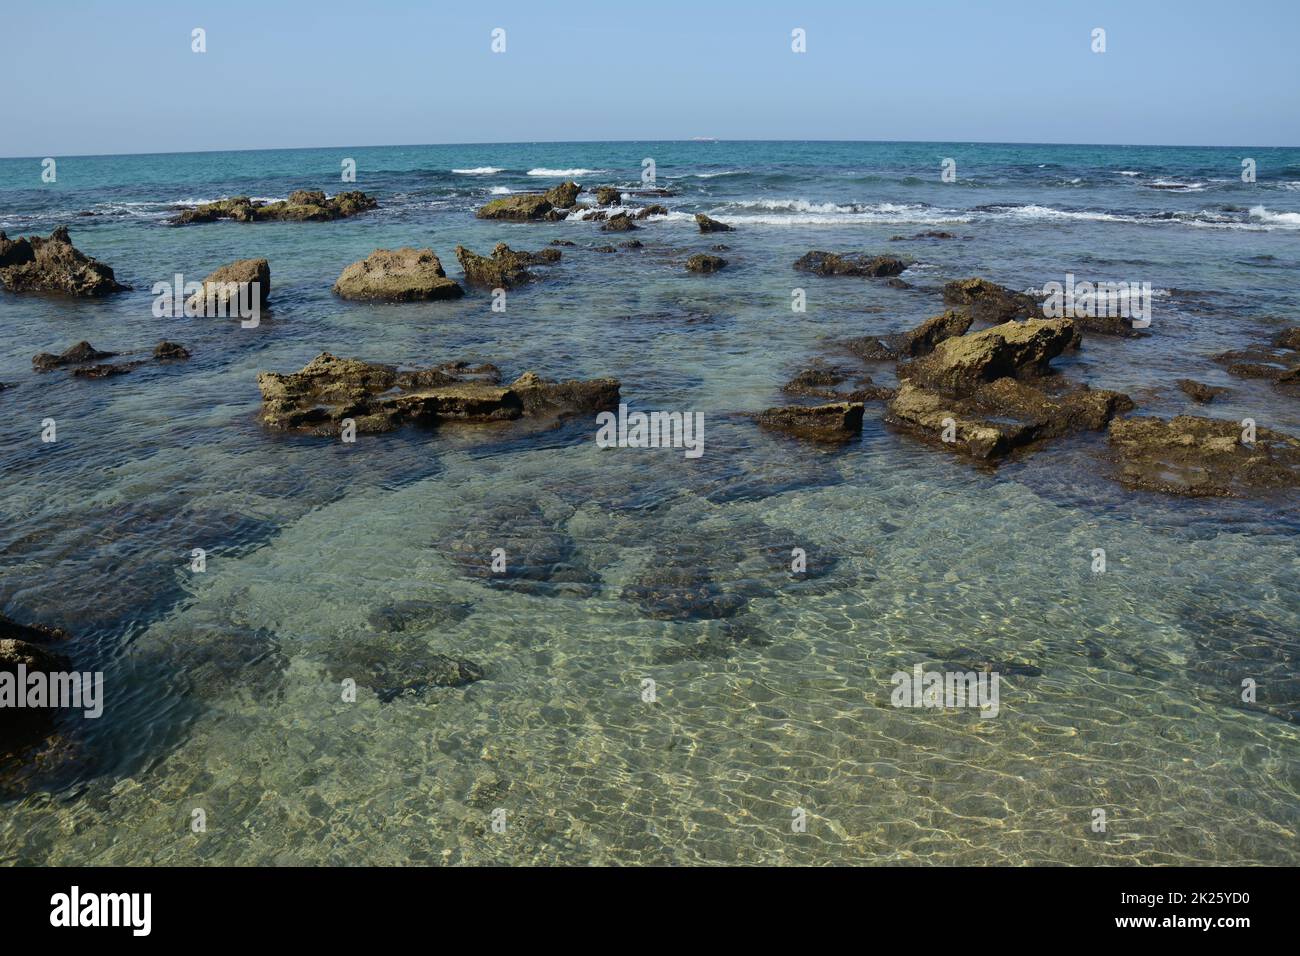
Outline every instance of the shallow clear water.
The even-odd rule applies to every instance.
[[[78,248],[110,264],[135,291],[93,303],[0,295],[0,406],[4,411],[0,604],[9,616],[68,627],[79,666],[107,672],[105,717],[67,722],[40,764],[4,769],[0,861],[31,863],[597,862],[1298,863],[1300,735],[1295,724],[1238,702],[1244,676],[1274,705],[1300,700],[1300,520],[1294,499],[1188,502],[1126,491],[1109,479],[1100,436],[1066,439],[990,473],[885,429],[871,404],[860,442],[828,450],[761,433],[742,415],[777,403],[789,374],[849,336],[906,329],[940,310],[942,282],[976,274],[1022,289],[1065,277],[1149,281],[1157,291],[1149,339],[1098,339],[1057,365],[1075,379],[1131,393],[1145,414],[1205,413],[1300,433],[1300,403],[1226,374],[1209,355],[1263,340],[1300,314],[1300,151],[918,144],[645,143],[492,145],[60,159],[58,184],[41,186],[39,160],[0,160],[0,229],[41,235],[66,222]],[[320,352],[421,365],[459,358],[562,377],[617,376],[631,406],[705,412],[705,455],[694,462],[675,450],[598,450],[587,420],[539,434],[449,428],[361,437],[354,446],[267,433],[256,423],[258,370],[292,371]],[[511,294],[503,315],[479,292],[453,303],[356,306],[329,293],[341,269],[377,247],[432,246],[455,277],[454,246],[541,248],[557,237],[576,241],[544,281]],[[493,224],[472,217],[493,190],[548,188],[562,169],[589,185],[633,185],[652,156],[672,214],[624,237],[589,223]],[[382,208],[339,223],[165,226],[177,203],[335,186],[345,156]],[[272,308],[259,325],[151,317],[151,284],[253,255],[271,260]],[[1042,675],[1004,677],[999,717],[890,707],[893,672],[967,656],[1032,663]],[[404,656],[425,649],[480,663],[485,681],[381,703],[370,689],[344,704],[336,677],[341,650],[372,643]],[[453,560],[457,541],[525,548],[538,534],[556,536],[597,587],[489,588]],[[30,356],[87,340],[103,350],[146,349],[165,336],[191,348],[193,360],[98,382],[30,371]],[[649,619],[623,592],[648,569],[675,563],[706,576],[735,614],[676,621]],[[810,248],[912,255],[911,289],[794,273],[790,264]],[[395,637],[374,614],[411,599],[447,610]],[[802,545],[820,576],[793,583],[763,555]],[[1172,386],[1182,375],[1233,389],[1206,412]],[[708,278],[685,274],[682,260],[721,241],[730,267]],[[738,232],[701,237],[689,216],[701,210],[738,225]],[[682,652],[705,638],[732,647],[727,657]],[[604,255],[589,248],[634,237],[646,247]],[[1239,182],[1241,156],[1258,160],[1259,183]],[[186,569],[193,547],[210,552],[204,575]],[[960,239],[889,241],[935,228]],[[808,313],[790,312],[793,287],[808,289]],[[59,442],[39,442],[44,417],[58,420]],[[1108,572],[1092,574],[1091,549],[1106,548]],[[945,156],[958,162],[957,183],[938,179]],[[807,833],[790,832],[794,808],[808,811]],[[1095,808],[1107,810],[1107,833],[1091,831]],[[207,833],[189,829],[196,808],[207,812]],[[642,701],[643,679],[655,680],[658,702]],[[505,833],[490,828],[494,809],[507,810]]]

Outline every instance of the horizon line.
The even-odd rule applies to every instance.
[[[1254,150],[1299,149],[1296,145],[1274,146],[1242,144],[1101,143],[989,140],[853,139],[783,139],[694,137],[685,139],[537,140],[508,140],[462,143],[456,142],[357,144],[310,146],[255,146],[150,152],[56,153],[57,158],[92,158],[203,155],[210,154],[307,150],[374,149],[542,145],[571,145],[657,143],[768,143],[797,144],[830,143],[883,144],[1001,146],[1070,146],[1084,148],[1106,147],[1180,149],[1250,149]],[[32,154],[20,156],[0,156],[0,160],[38,160],[50,157]]]

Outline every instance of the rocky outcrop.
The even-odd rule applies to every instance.
[[[184,211],[172,220],[175,226],[229,220],[246,223],[272,221],[304,222],[309,221],[331,221],[354,216],[378,207],[377,200],[360,191],[346,191],[329,198],[322,190],[296,190],[285,200],[266,202],[241,196],[201,205]]]
[[[397,250],[377,249],[366,258],[347,266],[333,286],[334,293],[345,299],[371,301],[403,302],[458,299],[465,293],[458,283],[447,277],[439,259],[431,249],[403,247]]]
[[[117,282],[112,268],[82,253],[73,246],[67,228],[62,226],[55,229],[48,238],[33,236],[11,240],[0,231],[0,285],[13,293],[32,293],[59,294],[78,297],[102,297],[129,288]]]
[[[545,220],[554,208],[553,204],[542,194],[518,194],[498,198],[489,202],[480,208],[476,214],[477,218],[512,221],[532,221]]]
[[[1189,379],[1181,378],[1176,383],[1180,390],[1189,396],[1198,403],[1205,404],[1213,401],[1217,396],[1225,394],[1229,391],[1226,387],[1212,386]]]
[[[622,195],[620,191],[612,187],[599,187],[595,192],[597,204],[603,206],[616,206],[621,204],[622,200]]]
[[[610,217],[601,225],[601,231],[611,232],[624,231],[630,231],[639,228],[627,213],[618,213]]]
[[[1035,318],[1042,316],[1039,303],[1029,296],[998,285],[985,279],[976,277],[948,282],[943,288],[943,298],[946,303],[964,308],[975,320],[998,324],[1014,319]]]
[[[1111,391],[1095,390],[1082,386],[1054,394],[1008,377],[981,385],[960,396],[948,395],[904,382],[888,406],[885,422],[905,429],[922,438],[946,446],[980,460],[998,458],[1032,443],[1079,431],[1104,429],[1115,415],[1134,406],[1127,396]]]
[[[573,181],[566,181],[552,188],[543,194],[543,198],[556,209],[568,209],[575,206],[577,197],[581,191],[581,187]]]
[[[846,401],[816,406],[793,405],[770,408],[758,414],[757,419],[759,425],[793,434],[799,437],[825,441],[846,440],[860,433],[864,410],[863,403]]]
[[[927,320],[908,332],[881,337],[865,336],[844,342],[845,347],[861,358],[871,361],[895,360],[901,358],[915,358],[929,354],[939,342],[957,336],[963,335],[968,331],[973,320],[966,312],[950,310]]]
[[[847,393],[837,388],[849,378],[849,373],[841,367],[833,366],[816,359],[810,365],[800,370],[782,386],[782,391],[788,394],[803,397],[818,398],[835,402],[861,402],[890,399],[894,396],[896,390],[874,383],[869,376],[860,376]]]
[[[634,218],[638,220],[644,220],[652,216],[664,216],[668,215],[669,211],[666,207],[660,204],[651,204],[637,211]]]
[[[552,264],[560,260],[562,255],[558,249],[548,248],[535,253],[513,250],[503,242],[493,248],[490,258],[480,255],[458,245],[455,249],[455,254],[462,268],[466,283],[491,288],[510,288],[535,280],[539,277],[528,270],[529,265]]]
[[[67,672],[72,666],[68,658],[51,647],[69,636],[61,630],[40,625],[24,625],[0,614],[0,673],[11,675],[8,679],[16,685],[20,674],[28,676],[37,673]],[[22,751],[43,741],[53,732],[56,709],[50,706],[16,707],[10,702],[0,708],[0,758]],[[23,686],[14,689],[25,694],[29,685],[24,681]]]
[[[241,300],[246,303],[252,303],[251,287],[255,283],[260,304],[265,307],[270,297],[270,271],[268,259],[259,258],[241,260],[231,263],[216,270],[203,280],[203,289],[192,296],[186,303],[187,314],[192,314],[213,317],[238,315],[237,306]]]
[[[1069,348],[1078,346],[1079,334],[1071,319],[1055,319],[1005,323],[979,332],[966,334],[938,342],[931,353],[909,364],[901,371],[917,385],[959,393],[1003,377],[1023,379],[1044,375],[1049,371],[1048,362]]]
[[[695,221],[698,226],[701,233],[708,233],[734,231],[734,227],[713,219],[707,215],[702,213],[695,214]]]
[[[472,367],[460,362],[423,369],[405,369],[322,353],[297,373],[262,372],[257,377],[262,396],[261,420],[269,427],[325,436],[339,435],[347,418],[352,420],[358,433],[384,432],[409,424],[435,424],[454,421],[480,423],[510,421],[522,418],[555,419],[617,407],[620,384],[612,378],[554,383],[527,372],[510,385],[500,385],[500,370],[490,365]]]
[[[1253,443],[1244,440],[1248,435],[1240,423],[1195,416],[1179,416],[1170,420],[1148,417],[1122,418],[1111,423],[1109,431],[1110,447],[1116,458],[1118,479],[1129,487],[1191,497],[1240,497],[1300,486],[1300,439],[1261,427],[1256,428]]]
[[[864,255],[843,255],[820,251],[813,251],[806,254],[794,263],[794,269],[801,271],[806,271],[821,276],[850,276],[871,278],[897,276],[907,268],[908,263],[897,257],[882,255],[872,257]]]
[[[149,363],[150,359],[140,359],[119,363],[103,363],[104,359],[115,357],[120,353],[100,351],[83,340],[60,354],[40,353],[32,358],[33,368],[38,371],[47,371],[59,368],[68,368],[73,376],[81,378],[105,378],[125,374]],[[190,359],[190,352],[183,345],[163,340],[154,348],[151,358],[155,363]]]
[[[727,265],[727,261],[719,256],[701,253],[690,256],[686,261],[685,268],[689,271],[701,273],[714,273]]]

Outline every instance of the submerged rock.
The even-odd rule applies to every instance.
[[[757,420],[761,426],[788,432],[806,439],[835,441],[848,439],[861,432],[864,409],[863,403],[846,401],[816,406],[805,406],[795,405],[770,408],[758,414]]]
[[[129,288],[117,282],[112,268],[82,253],[72,245],[67,227],[59,226],[46,238],[35,236],[11,240],[0,230],[0,285],[13,293],[49,293],[83,297],[99,297],[125,290]]]
[[[66,656],[50,648],[50,644],[66,639],[68,635],[59,629],[38,625],[23,625],[0,613],[0,674],[7,674],[14,683],[13,691],[26,694],[27,686],[16,686],[21,666],[23,674],[68,672],[73,666]],[[57,708],[49,706],[33,707],[15,707],[11,699],[0,706],[0,760],[43,742],[54,732]]]
[[[838,275],[875,278],[896,276],[906,270],[908,263],[898,257],[879,255],[872,257],[864,255],[843,255],[821,251],[814,251],[806,254],[794,263],[794,269],[802,271],[807,271],[820,276]]]
[[[713,219],[707,215],[702,213],[695,214],[695,221],[698,226],[701,233],[708,233],[734,231],[734,227]]]
[[[727,265],[727,260],[720,257],[708,254],[701,253],[690,256],[686,261],[685,268],[689,271],[704,273],[714,273]]]
[[[589,597],[597,592],[602,582],[600,575],[590,568],[575,541],[562,527],[562,521],[551,518],[535,500],[524,496],[494,502],[475,513],[473,521],[442,539],[435,546],[435,550],[452,561],[465,576],[492,586],[537,596]]]
[[[255,282],[260,304],[265,307],[270,297],[270,272],[268,259],[259,258],[240,260],[226,265],[216,270],[203,280],[203,289],[192,296],[186,303],[187,313],[212,317],[238,315],[235,307],[241,299],[250,304],[252,300],[251,289]]]
[[[1257,426],[1254,443],[1244,443],[1245,431],[1240,423],[1194,416],[1179,416],[1169,420],[1150,417],[1119,418],[1110,424],[1109,441],[1117,460],[1119,480],[1130,487],[1186,496],[1240,497],[1266,491],[1300,486],[1300,438]]]
[[[431,368],[406,370],[323,353],[298,372],[285,374],[270,372],[258,373],[258,385],[262,395],[261,421],[269,427],[329,436],[340,434],[344,419],[352,419],[359,434],[389,431],[406,424],[434,424],[450,421],[478,423],[510,421],[525,417],[556,419],[618,406],[619,384],[615,379],[557,382],[546,381],[530,371],[508,386],[501,386],[496,366],[471,367],[463,363],[449,363]]]
[[[980,460],[996,459],[1032,443],[1080,431],[1104,429],[1114,416],[1133,407],[1131,400],[1119,393],[1082,386],[1053,394],[1010,378],[1002,378],[975,388],[963,396],[946,395],[905,381],[887,407],[885,421],[925,439]]]
[[[1001,323],[1020,318],[1036,318],[1041,316],[1040,304],[1032,297],[995,284],[985,279],[976,277],[948,282],[943,288],[943,300],[949,304],[964,307],[976,320],[995,323]]]
[[[403,247],[396,250],[377,249],[365,259],[354,263],[345,268],[333,287],[334,293],[345,299],[399,302],[457,299],[465,294],[459,284],[447,277],[439,259],[431,249]]]
[[[374,610],[368,615],[367,622],[376,631],[397,632],[434,627],[443,627],[461,622],[471,613],[473,605],[457,602],[408,599],[388,604]]]
[[[481,666],[473,662],[430,651],[427,646],[414,636],[391,635],[351,637],[329,641],[322,649],[331,679],[336,682],[351,679],[360,687],[366,687],[374,691],[381,703],[387,703],[403,696],[417,696],[432,688],[458,688],[484,679],[487,675]]]
[[[552,264],[560,260],[561,254],[558,249],[548,248],[535,253],[511,250],[505,243],[497,243],[489,257],[479,255],[459,245],[454,250],[464,272],[466,283],[493,288],[511,288],[524,283],[535,281],[538,277],[528,270],[528,266],[539,264]]]
[[[1183,378],[1176,381],[1178,388],[1199,403],[1205,404],[1214,400],[1217,396],[1225,394],[1229,391],[1226,387],[1212,386],[1189,379]]]
[[[43,371],[65,366],[89,363],[117,356],[116,352],[101,351],[96,349],[88,342],[83,340],[70,347],[60,354],[40,353],[33,357],[32,364],[34,369]]]
[[[312,221],[332,221],[353,216],[378,207],[377,200],[360,191],[346,191],[329,198],[322,190],[296,190],[285,200],[266,202],[242,196],[217,201],[186,210],[172,220],[175,225],[207,223],[225,219],[242,222],[287,221],[299,222]]]

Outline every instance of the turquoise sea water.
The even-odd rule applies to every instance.
[[[1186,501],[1127,491],[1110,480],[1103,436],[1074,437],[988,472],[886,429],[870,404],[860,442],[826,449],[759,432],[744,415],[778,403],[789,375],[847,337],[907,329],[940,310],[942,282],[977,274],[1022,290],[1074,276],[1153,283],[1153,334],[1144,340],[1095,338],[1057,365],[1074,379],[1130,393],[1145,414],[1201,413],[1300,433],[1300,403],[1227,373],[1209,357],[1300,323],[1300,150],[998,145],[704,142],[531,144],[337,149],[58,159],[58,182],[42,184],[40,159],[0,160],[0,230],[43,234],[66,223],[78,248],[111,265],[133,292],[80,303],[0,293],[1,409],[0,610],[69,629],[78,666],[106,672],[105,716],[67,721],[42,758],[0,768],[0,862],[15,863],[787,862],[792,863],[1298,863],[1300,732],[1279,715],[1300,702],[1300,520],[1294,499]],[[351,444],[267,433],[256,423],[258,370],[292,371],[322,352],[420,366],[460,358],[558,377],[616,376],[633,408],[703,411],[706,452],[597,448],[589,420],[543,432],[408,429]],[[345,304],[329,292],[341,269],[378,247],[430,246],[458,279],[453,246],[542,248],[556,238],[576,242],[542,282],[512,293],[503,314],[479,291],[453,303]],[[656,170],[669,212],[628,237],[585,222],[507,224],[476,221],[472,211],[494,195],[547,188],[565,179],[635,188],[648,156]],[[271,260],[273,298],[260,325],[152,317],[151,285],[255,255]],[[1002,679],[1000,715],[893,709],[891,674],[956,659],[1017,661],[1042,671]],[[378,211],[335,223],[166,225],[183,206],[237,193],[279,199],[295,188],[362,189],[380,199]],[[465,688],[343,703],[337,679],[359,650],[403,666],[428,652],[475,660],[487,678]],[[30,370],[31,355],[87,340],[102,350],[148,349],[162,337],[185,343],[193,359],[98,382]],[[585,586],[491,587],[456,560],[465,551],[526,550],[541,542],[581,571]],[[809,249],[909,255],[908,288],[795,273],[790,264]],[[710,600],[683,620],[649,618],[624,589],[665,568],[695,580]],[[729,268],[707,278],[684,273],[683,260],[722,241]],[[765,556],[805,546],[815,576],[793,583]],[[1206,410],[1173,387],[1184,376],[1233,390]],[[691,218],[699,210],[737,226],[737,232],[701,237]],[[1244,677],[1256,679],[1272,713],[1240,706]],[[401,602],[427,602],[402,631],[393,624]],[[635,237],[644,248],[603,254],[591,248]],[[209,551],[205,574],[186,567],[194,547]],[[356,159],[356,185],[338,182],[342,159]],[[808,312],[791,313],[793,287],[808,290]],[[58,442],[39,441],[44,418],[58,420]],[[1107,573],[1092,574],[1092,549],[1107,550]],[[893,241],[935,229],[958,239]],[[1258,181],[1240,181],[1245,157],[1257,161]],[[956,182],[940,180],[943,159],[956,160]],[[795,810],[807,811],[807,833],[791,832]],[[1107,810],[1107,832],[1093,832],[1094,809]]]

